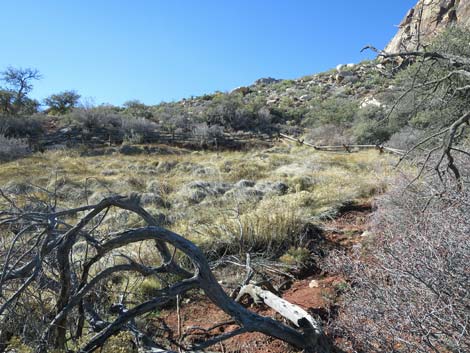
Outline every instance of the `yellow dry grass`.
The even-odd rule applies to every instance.
[[[39,197],[46,197],[48,192],[57,192],[60,207],[70,207],[99,201],[102,197],[112,194],[128,194],[137,192],[148,196],[145,206],[151,213],[165,215],[169,222],[168,227],[195,241],[208,251],[231,247],[236,251],[249,244],[252,248],[275,247],[287,238],[294,238],[303,224],[313,220],[321,213],[351,200],[362,201],[385,189],[393,168],[394,158],[371,151],[348,154],[338,154],[318,152],[307,147],[280,145],[270,149],[235,152],[186,152],[178,154],[158,154],[127,156],[117,154],[82,158],[77,151],[52,151],[0,165],[0,185],[3,189],[16,190],[18,200],[24,191]],[[194,201],[185,193],[192,192],[188,185],[194,181],[210,183],[203,199]],[[116,211],[111,216],[113,225],[131,226],[139,224],[138,220],[122,211]],[[268,187],[275,182],[284,183],[288,188],[281,193],[265,192],[261,195],[251,197],[250,191],[264,185]],[[253,181],[256,186],[237,190],[234,185],[241,180]],[[223,185],[224,191],[216,191],[217,185]]]

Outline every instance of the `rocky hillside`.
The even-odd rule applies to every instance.
[[[161,123],[170,115],[174,123],[174,116],[181,116],[180,121],[197,122],[207,122],[210,126],[219,125],[228,130],[238,130],[263,131],[266,127],[293,130],[300,127],[313,128],[327,124],[340,122],[349,123],[353,121],[356,113],[363,108],[372,107],[382,107],[382,96],[389,94],[392,83],[391,71],[382,63],[374,60],[353,64],[340,64],[328,71],[295,79],[284,80],[271,78],[262,78],[247,86],[238,87],[226,93],[221,92],[185,99],[178,102],[164,103],[154,107],[152,112],[155,120]]]
[[[388,52],[396,52],[416,49],[419,41],[422,44],[426,44],[439,33],[444,29],[455,24],[470,27],[470,0],[419,0],[415,7],[410,9],[400,24],[398,32],[384,50]]]
[[[387,74],[384,66],[374,61],[366,61],[358,64],[338,64],[336,68],[326,72],[302,77],[297,79],[282,80],[271,78],[262,78],[255,81],[252,85],[234,88],[229,94],[243,96],[246,101],[259,100],[271,109],[296,108],[311,108],[316,99],[325,99],[333,97],[357,99],[363,107],[372,103],[366,99],[370,93],[382,89],[387,80]],[[223,93],[214,94],[181,101],[181,105],[188,107],[199,107]]]
[[[393,140],[394,135],[410,130],[407,122],[410,118],[411,103],[400,110],[395,106],[392,116],[389,112],[409,78],[408,70],[412,61],[399,59],[395,60],[371,60],[358,63],[340,64],[328,71],[294,79],[260,78],[250,85],[235,88],[228,92],[217,92],[152,106],[147,106],[137,101],[128,103],[123,107],[101,106],[94,109],[76,110],[49,124],[46,129],[63,135],[61,140],[69,139],[69,131],[78,131],[77,137],[104,135],[108,141],[111,134],[117,131],[120,135],[118,140],[133,143],[149,141],[146,135],[149,130],[156,131],[160,136],[181,135],[186,140],[193,138],[200,142],[221,141],[220,137],[226,132],[232,136],[239,133],[274,134],[281,132],[304,137],[310,142],[318,144],[347,144],[352,143],[383,144],[392,141],[395,148],[407,148]],[[389,52],[416,48],[417,40],[427,44],[439,33],[454,24],[470,27],[470,0],[419,0],[414,8],[410,10],[400,25],[398,32],[386,48]],[[20,134],[10,133],[9,137],[22,138],[43,133]],[[468,41],[464,35],[459,41],[461,47],[466,48]],[[21,129],[9,126],[4,131],[26,130],[23,123]],[[407,134],[401,141],[410,140]]]
[[[388,108],[393,105],[398,95],[397,91],[403,82],[397,81],[397,76],[406,81],[406,74],[399,73],[411,63],[397,59],[397,62],[375,60],[352,64],[341,64],[329,71],[294,79],[283,80],[271,78],[262,78],[249,85],[236,88],[227,93],[219,92],[152,107],[153,120],[176,129],[190,131],[199,124],[209,127],[219,126],[228,131],[246,130],[267,132],[282,131],[294,134],[302,129],[314,130],[315,143],[348,143],[352,141],[363,143],[384,143],[404,126],[402,117],[397,117],[398,124],[392,123],[388,128],[378,125]],[[397,33],[385,49],[390,52],[416,49],[418,41],[422,44],[428,44],[441,32],[453,25],[470,26],[470,0],[418,0],[416,6],[409,11],[400,25]],[[397,114],[409,114],[405,111]]]

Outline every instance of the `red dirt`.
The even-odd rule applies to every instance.
[[[231,324],[223,325],[208,332],[204,331],[219,323],[230,320],[230,317],[220,310],[205,297],[193,298],[189,303],[182,303],[180,312],[182,333],[186,335],[183,343],[186,344],[204,340],[236,329],[237,325]],[[335,297],[335,287],[342,282],[341,278],[333,276],[321,278],[312,276],[301,280],[295,281],[289,289],[283,292],[282,297],[290,302],[298,305],[315,315],[327,312],[334,303]],[[365,230],[370,210],[367,206],[364,210],[345,212],[332,221],[325,222],[322,226],[326,229],[325,234],[327,239],[343,247],[350,247],[360,242],[360,236]],[[241,353],[275,353],[298,352],[286,343],[259,333],[247,333],[235,337],[217,345],[210,347],[209,351],[214,352]],[[178,340],[178,317],[176,311],[172,310],[161,312],[161,317],[173,334],[173,339]],[[259,306],[249,308],[260,315],[273,317],[279,320],[284,320],[270,308]],[[318,285],[312,288],[308,285],[314,278]]]

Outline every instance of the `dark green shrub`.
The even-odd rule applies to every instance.
[[[36,137],[44,133],[43,123],[43,116],[39,115],[35,115],[31,116],[0,116],[0,133],[7,137],[14,138]]]

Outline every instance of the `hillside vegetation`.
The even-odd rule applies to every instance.
[[[70,90],[45,98],[46,109],[29,96],[35,80],[42,78],[37,70],[8,68],[1,75],[5,86],[0,91],[0,352],[138,352],[201,351],[208,348],[220,352],[334,352],[461,353],[469,351],[469,250],[470,117],[470,30],[453,25],[413,52],[391,53],[379,51],[376,60],[339,66],[327,72],[290,80],[263,78],[248,86],[151,106],[132,100],[121,106],[79,104],[80,94]],[[388,145],[404,150],[395,156],[378,150],[348,149],[353,144]],[[317,145],[343,145],[341,152],[321,152]],[[222,322],[211,322],[214,309],[224,313]],[[285,346],[263,336],[261,346],[257,333],[283,340]],[[279,140],[280,132],[296,137],[290,140]],[[281,299],[288,292],[300,301]],[[307,293],[301,301],[295,292]],[[240,138],[250,132],[250,141]]]
[[[379,154],[375,151],[352,154],[332,154],[316,152],[309,148],[284,145],[268,149],[245,152],[193,152],[177,149],[166,149],[166,154],[128,156],[118,155],[91,157],[80,157],[77,152],[51,152],[4,164],[0,172],[1,189],[19,201],[26,202],[31,198],[50,202],[55,199],[59,208],[71,208],[86,204],[93,204],[108,196],[127,194],[131,191],[140,194],[141,204],[164,225],[196,242],[214,259],[223,254],[243,254],[247,252],[265,252],[279,258],[290,247],[303,246],[302,239],[298,235],[308,224],[349,202],[359,202],[384,189],[391,171],[393,159]],[[124,227],[135,225],[125,211],[108,218],[108,222]]]

